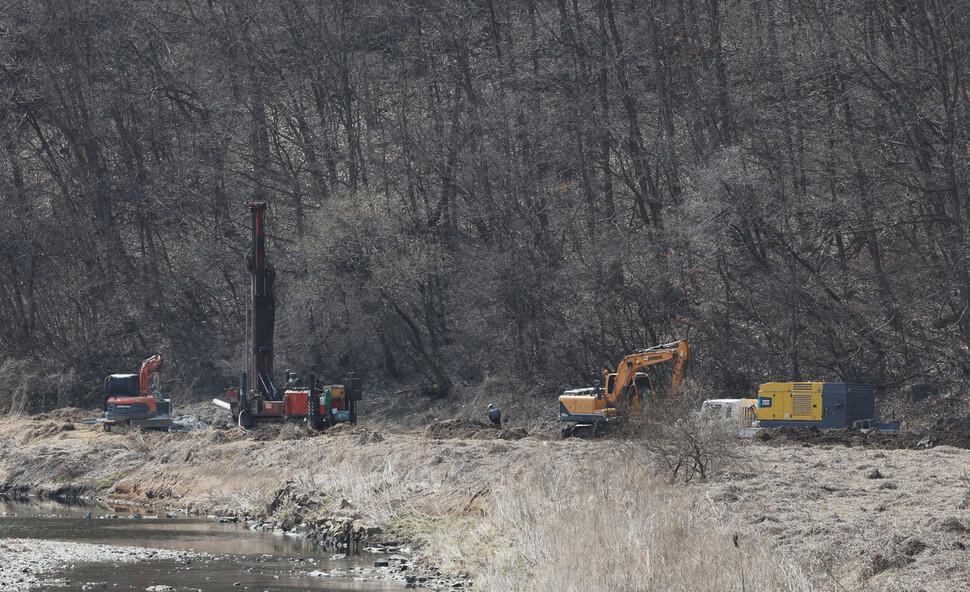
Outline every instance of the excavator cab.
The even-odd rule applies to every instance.
[[[682,384],[690,354],[690,349],[685,339],[636,351],[624,357],[618,365],[616,372],[606,372],[605,389],[598,386],[587,388],[566,390],[559,398],[559,420],[565,423],[562,434],[566,437],[589,433],[594,435],[604,432],[609,424],[626,415],[635,415],[642,412],[653,413],[656,409],[655,382],[650,375],[650,370],[657,370],[655,365],[670,361],[669,379],[659,372],[656,376],[662,384],[669,384],[669,388],[662,388],[663,392],[670,394],[676,393]]]
[[[652,379],[646,372],[637,372],[627,392],[625,404],[628,408],[649,413],[653,410],[654,388]],[[612,392],[615,387],[616,373],[611,373],[607,375],[606,384],[606,392]]]
[[[104,385],[104,408],[107,419],[144,419],[152,416],[150,402],[139,396],[139,374],[116,374],[106,377]]]
[[[633,385],[635,401],[641,412],[652,413],[654,405],[654,390],[653,381],[649,375],[645,373],[637,373],[634,379]]]
[[[109,431],[115,421],[133,427],[162,428],[167,429],[171,424],[171,400],[162,398],[160,387],[160,369],[163,359],[161,355],[156,355],[144,361],[138,374],[116,374],[106,377],[104,385],[104,407],[106,423],[105,428]]]

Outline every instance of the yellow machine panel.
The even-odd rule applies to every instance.
[[[774,382],[761,385],[758,394],[758,406],[757,411],[758,419],[762,421],[781,420],[797,420],[818,421],[822,420],[822,391],[824,382]]]
[[[327,385],[320,391],[322,392],[328,389],[331,391],[331,399],[334,400],[345,399],[345,385]]]
[[[594,414],[595,413],[601,414],[605,417],[611,417],[615,415],[615,409],[607,407],[604,397],[587,393],[565,394],[560,397],[560,402],[571,414],[582,415]]]

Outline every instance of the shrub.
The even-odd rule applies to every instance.
[[[76,405],[86,389],[75,368],[63,368],[58,371],[50,371],[51,365],[42,361],[30,359],[5,359],[0,366],[0,411],[17,414],[31,414],[56,408]]]

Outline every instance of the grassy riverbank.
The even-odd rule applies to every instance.
[[[736,464],[701,484],[670,483],[639,445],[615,441],[556,440],[518,433],[508,441],[491,432],[444,439],[440,429],[419,433],[388,433],[374,427],[339,427],[326,434],[309,433],[296,426],[274,426],[249,432],[211,427],[188,433],[134,433],[115,436],[74,421],[84,414],[65,410],[55,415],[0,420],[0,487],[9,492],[86,495],[200,512],[262,519],[273,528],[323,537],[349,532],[366,544],[385,542],[403,543],[451,576],[466,575],[478,590],[682,589],[687,590],[897,590],[929,580],[951,590],[970,586],[966,571],[949,568],[966,560],[969,488],[960,478],[970,467],[968,452],[943,446],[929,451],[846,448],[839,445],[770,447],[744,442]]]

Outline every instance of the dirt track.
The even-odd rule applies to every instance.
[[[421,433],[387,433],[374,428],[341,426],[324,435],[287,425],[248,432],[211,428],[189,433],[144,433],[109,435],[60,415],[0,421],[0,489],[7,491],[82,494],[263,520],[263,528],[303,533],[333,543],[357,540],[363,545],[388,543],[423,546],[425,558],[453,572],[475,572],[489,563],[481,548],[470,547],[466,533],[491,513],[493,488],[511,466],[525,472],[538,463],[571,466],[580,459],[627,463],[615,454],[619,441],[560,440],[522,430],[500,430],[473,421],[453,420],[431,424]],[[706,497],[714,519],[783,560],[803,567],[819,589],[872,590],[970,590],[967,564],[970,533],[970,452],[950,446],[915,451],[917,436],[825,432],[784,429],[740,444],[742,460],[704,484],[668,485],[671,495]]]

